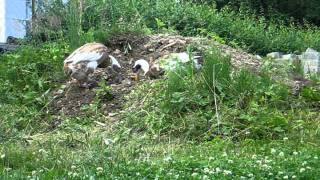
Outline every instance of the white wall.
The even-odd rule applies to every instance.
[[[6,42],[6,38],[5,25],[6,24],[5,19],[5,1],[7,0],[0,0],[0,42]]]

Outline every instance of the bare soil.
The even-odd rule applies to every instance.
[[[143,59],[148,60],[152,58],[156,61],[160,58],[171,53],[186,52],[186,46],[191,45],[196,46],[200,52],[212,47],[216,47],[221,50],[222,53],[230,56],[234,67],[239,68],[237,67],[245,66],[251,69],[255,70],[259,69],[261,62],[256,56],[247,53],[241,50],[235,49],[225,45],[220,44],[210,40],[202,38],[176,36],[170,35],[159,35],[141,36],[133,34],[122,34],[113,37],[104,43],[109,48],[109,53],[115,57],[120,62],[122,69],[120,73],[116,73],[110,68],[100,68],[90,77],[98,82],[104,81],[112,87],[112,100],[104,100],[102,109],[105,115],[113,116],[121,110],[125,101],[124,96],[130,92],[139,82],[131,80],[130,75],[132,72],[132,67],[134,62],[139,59]],[[96,92],[100,87],[99,86],[89,89],[81,88],[67,79],[65,85],[53,93],[53,99],[49,106],[49,113],[57,115],[61,114],[73,116],[75,115],[79,116],[85,113],[82,109],[83,106],[94,103]],[[149,81],[149,78],[144,77],[139,81]]]

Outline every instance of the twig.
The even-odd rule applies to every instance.
[[[93,121],[98,125],[104,127],[108,126],[104,123],[97,121]]]
[[[159,50],[160,52],[169,47],[174,46],[177,42],[176,41],[174,42],[169,44],[165,46]]]

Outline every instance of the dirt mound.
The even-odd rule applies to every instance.
[[[162,35],[140,36],[132,34],[121,34],[111,38],[104,44],[109,48],[109,53],[119,60],[122,67],[121,73],[117,73],[109,68],[99,69],[90,77],[98,82],[104,82],[112,87],[112,91],[111,93],[112,99],[109,99],[104,102],[103,111],[107,114],[113,114],[121,110],[124,100],[124,96],[130,92],[138,82],[131,80],[130,75],[132,71],[132,67],[135,60],[142,59],[148,60],[152,58],[156,60],[171,53],[185,52],[188,45],[194,45],[200,52],[213,46],[217,47],[225,54],[231,55],[232,63],[236,68],[244,65],[250,68],[255,69],[259,68],[261,61],[254,56],[246,53],[240,50],[237,50],[225,45],[222,45],[204,38],[200,38],[176,36]],[[97,87],[89,89],[80,88],[68,81],[65,86],[55,92],[54,93],[54,98],[49,106],[49,112],[53,114],[77,115],[85,113],[83,112],[82,107],[93,103],[97,92],[102,87]],[[148,79],[143,79],[140,81],[145,81]]]

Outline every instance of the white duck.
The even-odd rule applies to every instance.
[[[150,66],[148,61],[147,61],[143,59],[138,59],[140,60],[135,61],[133,68],[132,67],[133,73],[139,73],[141,69],[143,72],[144,77],[149,71]]]
[[[186,52],[182,52],[180,53],[174,53],[170,55],[172,56],[176,56],[177,59],[182,63],[186,63],[190,61],[191,59],[193,62],[194,66],[197,70],[201,69],[203,62],[203,58],[199,53],[195,53],[195,55],[191,55]]]
[[[135,62],[133,67],[132,70],[134,74],[133,78],[136,80],[140,79],[139,78],[139,75],[141,70],[143,71],[143,75],[145,76],[149,75],[148,76],[152,78],[156,78],[163,74],[164,72],[162,68],[161,68],[159,64],[155,63],[153,60],[153,58],[150,58],[150,63],[147,61],[143,59],[140,59]]]

